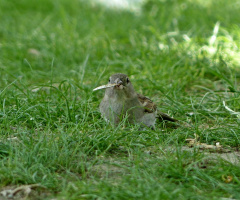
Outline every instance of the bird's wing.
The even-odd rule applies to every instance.
[[[157,111],[157,118],[158,117],[161,121],[165,120],[175,122],[179,120],[177,120],[172,118],[166,114],[159,111],[158,112],[157,110],[157,107],[155,103],[150,99],[141,94],[137,94],[138,96],[138,98],[140,102],[145,109],[145,112],[151,113],[155,112]]]
[[[139,100],[142,105],[145,109],[145,112],[147,112],[151,113],[156,111],[157,110],[157,106],[156,105],[152,100],[147,97],[143,96],[145,95],[137,94]]]

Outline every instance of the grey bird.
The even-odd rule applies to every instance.
[[[147,126],[155,129],[155,124],[157,117],[161,120],[166,120],[176,122],[177,120],[172,118],[166,114],[163,113],[157,110],[157,106],[148,98],[140,94],[136,93],[130,80],[128,76],[122,73],[118,73],[111,76],[107,85],[101,86],[94,89],[95,90],[102,89],[106,89],[104,97],[100,105],[100,111],[105,120],[110,122],[116,126],[121,122],[121,120],[127,117],[127,121],[132,124],[139,124]]]

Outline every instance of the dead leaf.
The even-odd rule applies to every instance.
[[[228,183],[232,182],[233,178],[232,176],[226,176],[226,178],[223,174],[222,176],[222,180],[226,183]]]
[[[198,145],[201,144],[197,141],[199,140],[199,136],[195,133],[194,134],[195,138],[189,138],[184,141],[188,142],[188,146],[191,147],[196,146],[194,145]]]
[[[55,87],[58,88],[60,84],[58,83],[54,83],[54,84],[47,86],[36,86],[30,91],[35,92],[37,92],[41,90],[44,91],[48,92],[53,88],[51,87]]]
[[[28,52],[29,54],[37,57],[41,55],[41,54],[37,49],[31,48],[27,50],[29,51]]]
[[[106,84],[108,85],[103,85],[98,87],[92,90],[94,91],[107,88],[117,86],[120,84]]]
[[[184,141],[188,142],[188,146],[190,147],[195,146],[193,145],[197,143],[196,139],[193,139],[189,138]]]
[[[217,145],[209,145],[205,143],[201,143],[197,141],[199,137],[198,138],[196,134],[195,139],[191,138],[186,139],[185,141],[189,143],[187,145],[190,147],[196,147],[202,150],[208,149],[206,150],[212,150],[223,151],[223,148],[218,141],[216,144]]]
[[[26,198],[30,194],[32,190],[32,188],[39,187],[44,187],[39,184],[34,184],[30,185],[26,185],[20,186],[14,189],[10,189],[4,190],[0,192],[1,195],[7,198],[13,198],[18,192],[23,191]]]
[[[19,139],[16,137],[9,137],[11,138],[7,138],[7,140],[12,141],[17,141]]]

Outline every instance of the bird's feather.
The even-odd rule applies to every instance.
[[[137,94],[138,98],[138,99],[142,105],[145,109],[145,112],[147,112],[151,113],[156,111],[157,110],[157,106],[156,105],[152,100],[145,96],[141,94]]]
[[[152,100],[145,96],[141,94],[137,94],[138,96],[138,98],[140,102],[145,109],[145,112],[151,113],[156,112],[157,110],[157,118],[158,118],[162,121],[165,120],[175,122],[179,120],[177,120],[172,118],[166,114],[159,111],[158,112],[157,109],[157,106],[156,105]]]

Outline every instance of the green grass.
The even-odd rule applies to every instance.
[[[0,13],[1,24],[0,31],[0,191],[22,185],[39,183],[42,187],[38,187],[29,195],[29,199],[213,199],[229,198],[240,199],[240,181],[239,158],[237,163],[226,161],[217,153],[209,154],[196,148],[189,149],[184,139],[193,138],[196,133],[201,143],[214,144],[219,143],[239,156],[240,138],[239,114],[230,113],[223,105],[224,100],[229,108],[237,112],[240,110],[240,27],[239,11],[240,5],[238,1],[171,0],[165,1],[149,0],[144,3],[140,14],[124,10],[111,10],[97,4],[74,0],[70,1],[64,0],[55,1],[1,0]],[[183,125],[176,129],[166,128],[159,123],[156,130],[139,131],[138,127],[131,126],[126,128],[122,125],[116,128],[111,127],[101,118],[98,107],[104,91],[91,92],[96,86],[107,83],[109,76],[117,72],[128,73],[136,91],[152,98],[161,110],[182,121]],[[226,176],[232,177],[232,181],[225,183]]]

